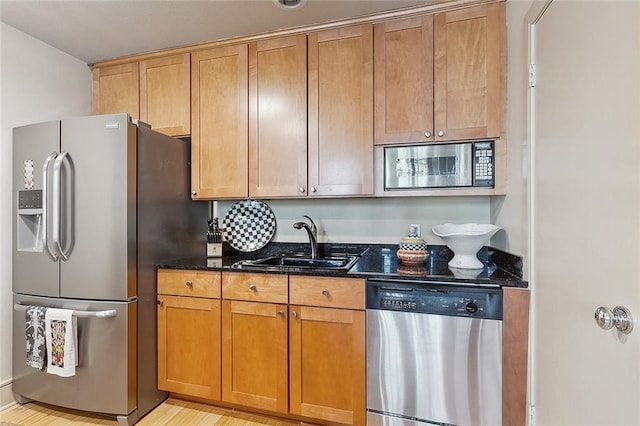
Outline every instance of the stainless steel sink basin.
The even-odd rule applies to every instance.
[[[340,271],[347,272],[358,260],[359,256],[332,257],[318,258],[298,257],[276,256],[271,256],[262,259],[252,260],[246,260],[239,262],[235,265],[238,269],[283,271]]]

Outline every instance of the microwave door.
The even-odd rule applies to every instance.
[[[462,144],[428,145],[401,147],[385,147],[385,190],[394,189],[439,188],[448,187],[463,187],[472,186],[472,143],[463,143]]]

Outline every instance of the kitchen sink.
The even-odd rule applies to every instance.
[[[245,260],[237,263],[233,266],[239,269],[269,271],[336,271],[347,272],[358,260],[360,256],[330,257],[317,258],[303,257],[272,256],[254,260]]]

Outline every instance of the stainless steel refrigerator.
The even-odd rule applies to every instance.
[[[120,424],[132,424],[165,399],[168,394],[157,390],[156,321],[156,276],[154,263],[171,258],[201,254],[204,246],[204,228],[208,214],[208,203],[190,200],[190,147],[188,142],[166,136],[130,119],[125,113],[72,118],[14,128],[13,134],[13,383],[14,396],[21,403],[33,400],[59,406],[116,416]],[[73,377],[60,377],[26,366],[25,335],[25,308],[29,305],[72,309],[77,319],[77,341],[78,353],[76,373]]]

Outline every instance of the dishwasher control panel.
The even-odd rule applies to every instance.
[[[502,289],[492,287],[470,287],[462,286],[455,284],[426,282],[418,281],[376,280],[368,279],[367,284],[366,309],[385,310],[454,316],[458,316],[489,319],[502,319]]]

